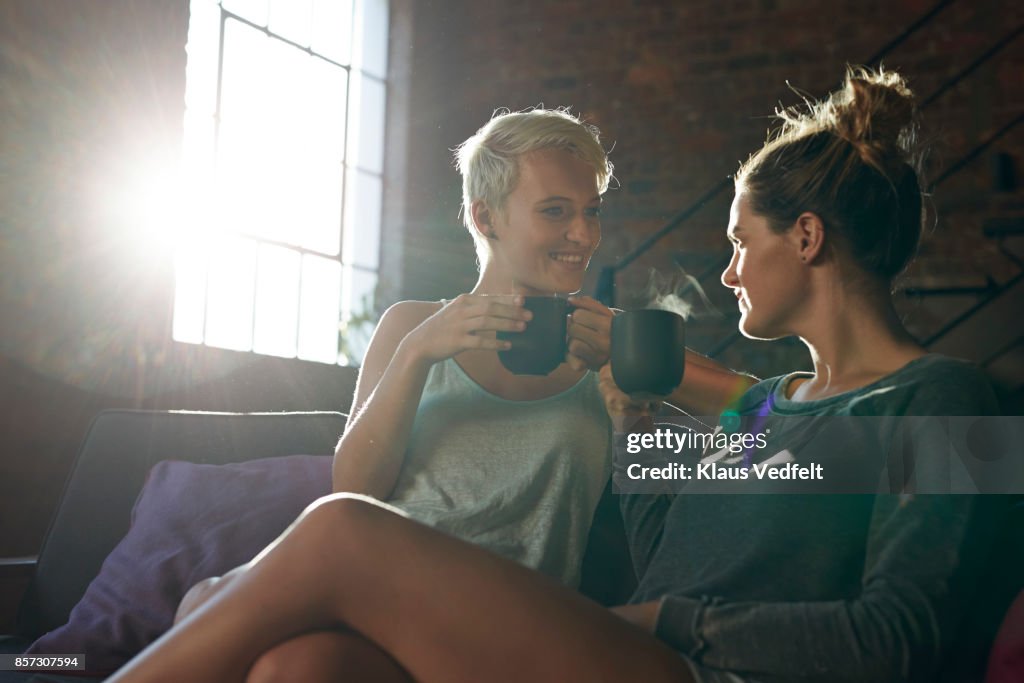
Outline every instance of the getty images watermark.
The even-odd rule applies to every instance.
[[[741,493],[762,494],[785,493],[1024,493],[1024,417],[962,417],[742,416],[728,413],[720,418],[684,417],[661,418],[641,430],[640,423],[615,435],[614,482],[618,493]]]

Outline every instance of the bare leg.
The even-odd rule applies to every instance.
[[[556,582],[483,550],[412,521],[361,497],[340,494],[321,499],[225,590],[219,593],[110,679],[110,683],[190,680],[196,683],[240,681],[259,656],[277,644],[309,631],[347,625],[375,643],[421,683],[553,681],[692,681],[689,670],[679,655],[646,633]]]
[[[245,570],[247,566],[243,565],[232,570],[221,576],[213,576],[201,581],[189,589],[179,604],[173,621],[175,625],[197,609],[212,597],[231,583],[232,579]]]
[[[372,681],[376,683],[414,683],[407,673],[384,652],[372,643],[350,631],[321,631],[307,634],[285,642],[259,657],[248,673],[245,683],[338,683],[342,681]]]

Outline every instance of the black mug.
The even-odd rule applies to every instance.
[[[611,332],[611,372],[616,385],[625,393],[636,396],[667,396],[680,385],[684,372],[685,348],[685,327],[683,317],[671,311],[648,309],[623,312],[613,317]]]
[[[548,375],[564,361],[567,353],[567,320],[569,305],[567,299],[551,296],[525,296],[524,307],[531,311],[533,315],[522,332],[499,331],[496,338],[511,341],[511,348],[498,353],[501,362],[511,373],[523,375]]]

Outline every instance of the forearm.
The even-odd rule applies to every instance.
[[[859,593],[820,588],[829,599],[780,601],[722,600],[711,596],[666,596],[658,616],[656,635],[676,649],[711,667],[789,680],[828,681],[932,680],[943,647],[948,645],[979,575],[981,558],[987,557],[988,538],[968,537],[968,529],[987,529],[988,514],[975,518],[974,502],[967,496],[920,496],[906,502],[893,495],[876,499],[871,538],[866,555],[866,570]],[[806,582],[820,578],[808,574]]]
[[[719,363],[687,348],[684,377],[681,384],[665,401],[691,415],[717,416],[748,389],[758,382],[757,378],[734,371]]]
[[[412,427],[430,365],[403,342],[397,349],[380,381],[359,412],[351,418],[350,423],[336,449],[333,466],[333,490],[360,493],[384,500],[390,495],[400,472]]]
[[[910,681],[929,680],[940,653],[940,637],[934,616],[918,595],[897,597],[891,590],[855,599],[820,602],[767,603],[745,602],[721,603],[693,598],[669,596],[664,599],[657,618],[656,635],[677,650],[712,668],[746,672],[756,678],[760,675],[805,681],[836,682]]]

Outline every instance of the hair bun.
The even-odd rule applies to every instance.
[[[836,133],[857,147],[865,160],[880,168],[891,167],[894,161],[904,161],[911,153],[914,140],[916,111],[914,96],[903,78],[895,72],[850,67],[847,71],[844,87],[833,95],[832,106]]]

